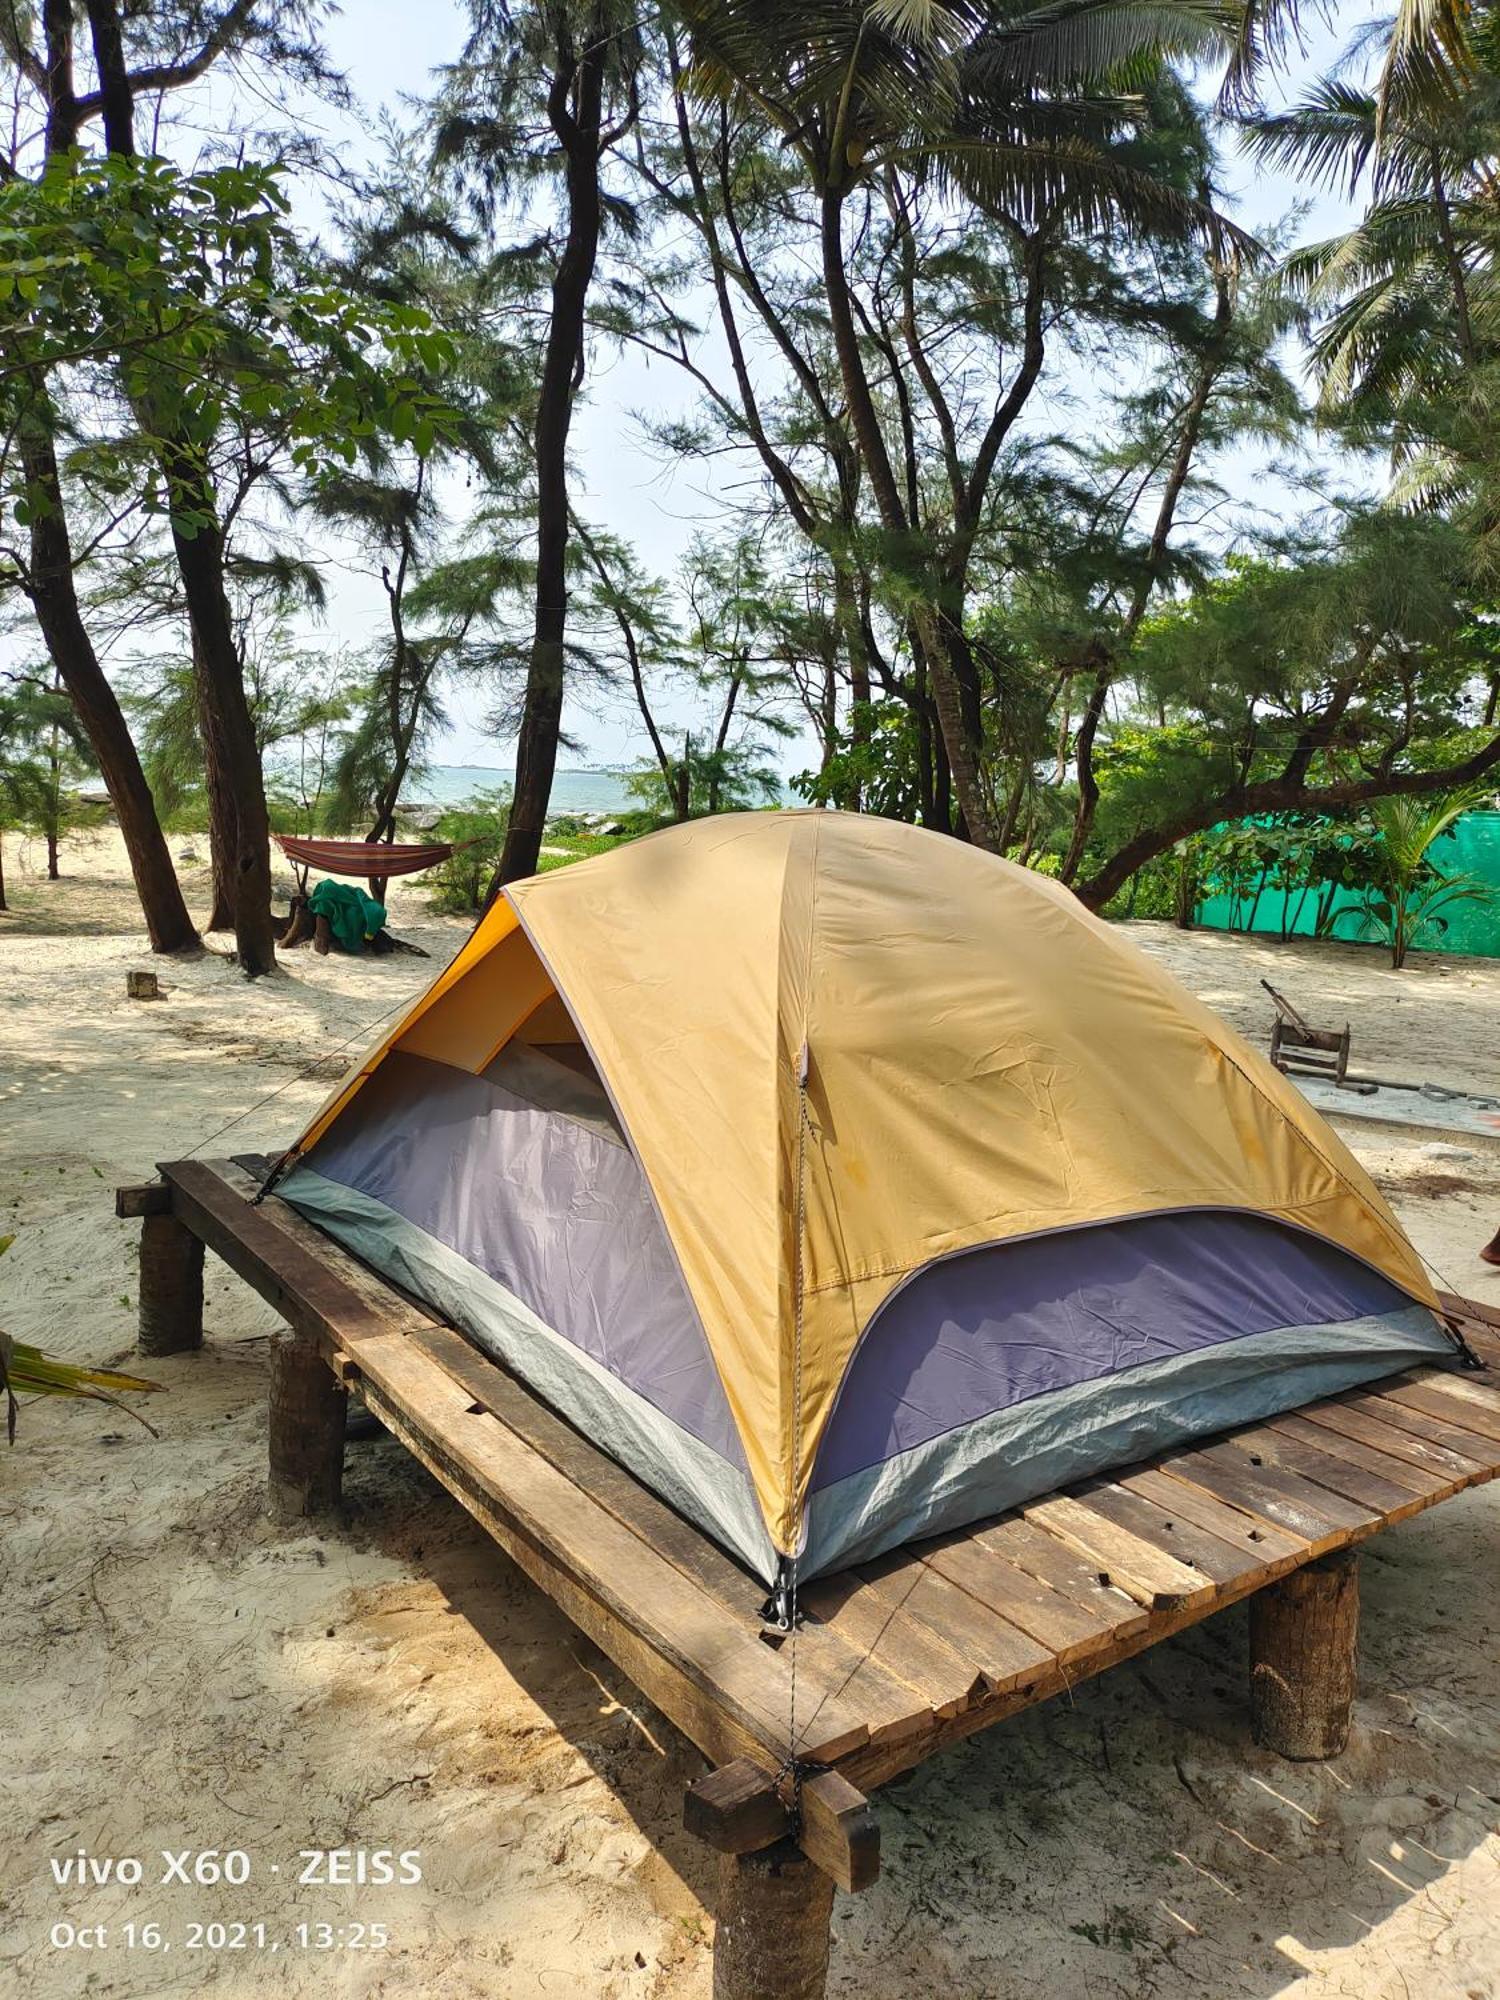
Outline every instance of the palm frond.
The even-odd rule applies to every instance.
[[[1248,119],[1243,128],[1243,142],[1251,155],[1263,165],[1290,172],[1315,183],[1353,192],[1368,165],[1377,143],[1377,108],[1374,96],[1337,78],[1324,78],[1286,112]]]
[[[1211,0],[1091,0],[1054,0],[1054,4],[1030,8],[1011,18],[1004,18],[980,36],[966,62],[971,74],[991,86],[1001,83],[1031,92],[1110,80],[1143,59],[1156,66],[1164,59],[1218,56],[1231,46],[1241,9]]]
[[[119,1372],[62,1362],[31,1345],[19,1342],[0,1331],[0,1392],[5,1398],[8,1442],[15,1444],[19,1396],[52,1395],[106,1402],[127,1412],[155,1435],[153,1427],[137,1412],[116,1401],[120,1394],[160,1392],[162,1384]],[[13,1238],[0,1240],[0,1255]]]
[[[1470,37],[1472,10],[1468,0],[1399,0],[1377,93],[1382,125],[1395,116],[1448,111],[1459,104],[1476,67]]]

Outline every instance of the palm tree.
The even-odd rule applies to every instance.
[[[848,280],[843,218],[851,194],[892,174],[932,187],[1026,233],[1034,256],[1044,255],[1052,236],[1110,230],[1133,235],[1206,236],[1223,256],[1248,245],[1211,207],[1127,156],[1124,140],[1150,122],[1143,91],[1169,59],[1221,52],[1232,42],[1238,9],[1188,0],[1136,5],[1134,0],[1000,0],[676,0],[691,43],[690,87],[699,98],[726,102],[779,138],[817,205],[824,297],[851,429],[893,564],[906,574],[958,800],[971,840],[994,849],[999,843],[981,776],[979,746],[966,719],[949,639],[938,616],[939,588],[917,534],[895,455],[887,439]]]
[[[1384,44],[1374,95],[1380,125],[1391,115],[1449,108],[1462,98],[1472,78],[1488,9],[1469,0],[1398,0],[1393,14],[1377,19],[1364,31],[1366,39]],[[1263,73],[1278,65],[1296,31],[1302,11],[1299,0],[1247,0],[1241,12],[1235,49],[1225,78],[1223,102],[1243,110],[1252,104]]]
[[[1247,141],[1259,159],[1352,194],[1367,185],[1368,208],[1354,229],[1297,251],[1282,267],[1282,283],[1313,315],[1312,350],[1321,381],[1321,412],[1360,442],[1389,444],[1397,473],[1392,498],[1413,505],[1456,505],[1474,532],[1480,570],[1500,569],[1500,468],[1495,455],[1495,411],[1500,392],[1500,280],[1495,257],[1500,225],[1496,196],[1500,152],[1500,17],[1463,8],[1463,61],[1443,57],[1445,29],[1419,58],[1403,9],[1376,82],[1367,88],[1337,75],[1321,81],[1287,112],[1251,121]]]
[[[1365,903],[1366,914],[1384,929],[1391,948],[1393,969],[1402,969],[1411,948],[1425,931],[1446,929],[1445,911],[1461,901],[1488,900],[1491,892],[1485,882],[1471,875],[1443,875],[1431,860],[1431,850],[1464,813],[1487,801],[1489,794],[1469,792],[1434,801],[1411,797],[1394,797],[1378,801],[1369,810],[1378,839],[1375,848],[1376,887]]]

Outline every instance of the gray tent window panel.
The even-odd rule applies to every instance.
[[[521,1301],[461,1256],[382,1204],[302,1165],[281,1185],[286,1200],[370,1265],[422,1300],[521,1379],[603,1452],[609,1453],[666,1502],[713,1537],[767,1583],[776,1575],[776,1560],[747,1473],[693,1436],[539,1319]]]
[[[852,1360],[819,1453],[814,1486],[828,1486],[997,1411],[1170,1357],[1282,1328],[1325,1326],[1331,1352],[1338,1352],[1340,1324],[1401,1313],[1413,1303],[1384,1276],[1328,1242],[1261,1216],[1235,1211],[1195,1211],[1152,1215],[990,1246],[934,1262],[915,1275],[877,1312]]]
[[[536,1316],[730,1463],[743,1468],[744,1454],[712,1356],[639,1164],[600,1109],[603,1089],[530,1048],[476,1076],[424,1058],[394,1052],[307,1156],[313,1171],[377,1201],[456,1253],[522,1301]]]

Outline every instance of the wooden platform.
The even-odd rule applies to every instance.
[[[731,1854],[771,1850],[760,1898],[786,1896],[788,1839],[844,1889],[864,1887],[878,1868],[878,1832],[864,1794],[953,1741],[1059,1692],[1256,1591],[1283,1608],[1295,1599],[1275,1586],[1304,1569],[1306,1588],[1353,1589],[1348,1552],[1371,1534],[1500,1473],[1500,1316],[1461,1300],[1448,1301],[1486,1372],[1425,1368],[1053,1494],[1005,1516],[804,1586],[796,1666],[797,1757],[816,1769],[787,1774],[791,1641],[761,1624],[762,1585],[461,1337],[338,1248],[273,1195],[254,1207],[254,1163],[188,1161],[163,1167],[161,1183],[118,1193],[119,1213],[143,1216],[142,1344],[155,1353],[201,1340],[201,1252],[207,1245],[278,1309],[291,1331],[273,1359],[272,1487],[280,1512],[312,1512],[336,1502],[345,1388],[352,1388],[513,1558],[719,1768],[691,1791],[687,1822]],[[1262,1662],[1261,1732],[1298,1755],[1337,1746],[1339,1724],[1312,1714],[1321,1699],[1287,1685],[1293,1670]],[[1278,1643],[1269,1613],[1256,1644],[1265,1655]],[[729,1972],[715,1991],[748,1990]]]

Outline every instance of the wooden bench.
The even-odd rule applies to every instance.
[[[825,1989],[832,1890],[864,1888],[878,1871],[878,1830],[867,1793],[955,1741],[1070,1687],[1252,1593],[1250,1696],[1257,1739],[1291,1758],[1328,1758],[1344,1747],[1355,1683],[1358,1543],[1500,1470],[1500,1374],[1424,1368],[1052,1494],[1012,1513],[804,1586],[796,1662],[797,1769],[788,1769],[792,1640],[761,1623],[764,1586],[454,1331],[333,1243],[273,1195],[256,1206],[259,1160],[165,1164],[160,1182],[117,1191],[117,1213],[141,1218],[140,1347],[153,1355],[200,1346],[205,1245],[270,1302],[287,1324],[271,1351],[269,1508],[281,1520],[328,1513],[339,1504],[347,1393],[351,1391],[418,1457],[528,1575],[704,1753],[713,1768],[687,1791],[685,1822],[722,1853],[714,1970],[717,2000],[815,2000]],[[1467,1301],[1445,1300],[1481,1360],[1500,1365],[1500,1316]]]

